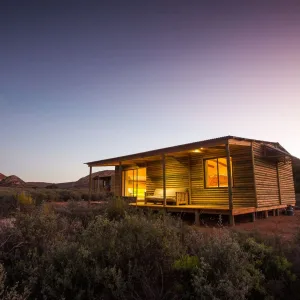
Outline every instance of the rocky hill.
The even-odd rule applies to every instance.
[[[4,178],[5,180],[6,176],[4,174],[0,173],[0,183]]]
[[[13,175],[3,178],[0,182],[0,186],[8,187],[12,187],[25,186],[26,184],[25,182],[18,177],[14,175]]]
[[[26,182],[26,183],[21,179],[18,177],[14,175],[10,176],[6,176],[1,173],[0,174],[0,186],[5,187],[13,187],[24,186],[32,188],[51,188],[55,185],[56,188],[64,189],[77,188],[88,188],[89,182],[89,175],[81,178],[78,181],[72,182],[56,183],[56,184],[44,182]],[[96,172],[92,174],[92,177],[99,176],[109,176],[107,177],[114,175],[114,170],[106,170],[102,171]]]

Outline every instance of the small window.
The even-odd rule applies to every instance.
[[[205,160],[205,187],[208,188],[217,188],[228,187],[228,180],[227,163],[227,159],[225,158],[216,158],[214,159],[209,159]],[[231,173],[231,179],[232,177],[232,160],[230,157]],[[232,178],[231,181],[232,183]]]

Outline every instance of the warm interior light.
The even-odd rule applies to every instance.
[[[195,149],[195,150],[192,151],[195,152],[197,153],[201,151],[199,149]]]
[[[203,150],[203,147],[199,148],[202,150]]]

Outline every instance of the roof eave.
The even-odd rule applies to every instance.
[[[138,153],[112,158],[103,160],[88,162],[84,164],[91,166],[109,166],[110,162],[112,165],[110,166],[115,166],[117,162],[121,162],[126,160],[141,159],[149,157],[178,152],[183,151],[187,151],[191,150],[195,148],[204,147],[210,147],[219,145],[228,142],[229,139],[233,139],[233,136],[227,136],[223,137],[191,143],[168,147],[154,150]]]

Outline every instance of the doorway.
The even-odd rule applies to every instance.
[[[132,169],[126,170],[122,172],[122,187],[123,185],[122,194],[123,196],[132,197],[137,197],[137,200],[144,200],[145,198],[146,186],[146,168],[139,168],[137,169]]]

